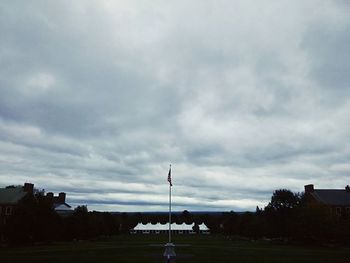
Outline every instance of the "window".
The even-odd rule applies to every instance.
[[[341,207],[336,207],[336,215],[341,215]]]
[[[346,207],[346,212],[349,216],[350,214],[350,207]]]
[[[6,206],[5,215],[11,215],[12,211],[12,207],[11,206],[8,206],[7,208]]]
[[[0,205],[0,216],[2,213],[2,207]]]

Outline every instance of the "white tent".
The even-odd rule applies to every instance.
[[[144,224],[140,223],[133,229],[136,231],[143,231],[160,230],[166,230],[166,225],[163,225],[159,223],[155,224],[150,224],[152,223]]]
[[[210,234],[210,229],[203,223],[199,225],[199,227],[200,233],[205,234]]]
[[[169,229],[169,223],[164,224],[156,223],[158,224],[153,224],[149,223],[145,224],[140,223],[133,229],[129,232],[133,234],[140,233],[146,234],[155,233],[157,234],[167,232]],[[180,234],[188,233],[191,234],[195,234],[195,233],[194,229],[193,231],[194,223],[190,224],[186,224],[184,223],[180,224],[172,223],[171,226],[171,231]],[[199,225],[199,227],[200,233],[209,234],[210,232],[207,226],[203,223]]]
[[[209,231],[209,228],[203,223],[199,225],[199,229],[202,231]]]
[[[186,223],[178,224],[172,223],[171,226],[171,230],[187,231],[191,231],[193,229],[192,227],[194,226],[194,222],[193,224],[184,224]],[[168,224],[167,225],[168,227]]]
[[[161,231],[161,230],[165,231],[169,230],[169,225],[168,223],[164,224],[156,223],[158,224],[150,224],[152,223],[144,224],[140,223],[133,229],[136,231],[158,231],[156,230]],[[186,223],[180,224],[172,223],[171,226],[171,230],[184,231],[191,231],[194,224],[184,224]]]

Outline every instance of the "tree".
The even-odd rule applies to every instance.
[[[239,224],[238,219],[238,215],[233,211],[229,211],[231,212],[227,212],[223,213],[223,230],[225,234],[233,235],[234,234],[238,234]]]
[[[193,223],[193,217],[191,213],[187,210],[184,210],[181,215],[181,221],[184,223],[189,224]]]
[[[71,224],[68,226],[71,228],[70,230],[73,235],[73,238],[78,239],[84,239],[88,238],[89,234],[89,219],[88,210],[87,206],[83,205],[82,205],[75,208],[74,211],[73,216],[67,221]]]
[[[31,194],[26,195],[18,204],[15,209],[13,214],[10,218],[6,227],[6,234],[10,243],[29,243],[39,241],[51,241],[57,238],[59,231],[60,218],[55,212],[52,205],[44,195],[44,191],[35,193],[35,195]]]
[[[265,207],[264,214],[266,224],[266,228],[269,236],[280,237],[290,237],[292,233],[292,229],[291,225],[293,224],[293,218],[295,218],[296,208],[301,207],[302,201],[302,195],[298,193],[293,193],[292,191],[285,189],[280,189],[274,191],[270,201],[267,207]]]
[[[291,236],[297,239],[305,241],[314,242],[319,242],[323,240],[329,240],[335,238],[335,234],[340,225],[338,220],[334,220],[334,219],[329,211],[329,208],[321,204],[313,204],[312,206],[302,207],[297,209],[293,219],[290,225],[291,232]]]
[[[198,234],[200,233],[200,229],[198,224],[195,223],[193,227],[192,228],[193,231]]]
[[[285,189],[280,189],[274,191],[270,202],[267,207],[268,209],[277,210],[289,209],[297,207],[301,204],[301,194],[297,193],[293,193],[292,191]]]

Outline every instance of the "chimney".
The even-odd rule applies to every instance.
[[[48,192],[46,195],[48,199],[52,200],[52,202],[54,198],[54,194],[52,192]]]
[[[349,193],[350,193],[350,186],[348,184],[345,188],[346,192]]]
[[[60,203],[65,203],[66,193],[62,192],[60,194],[59,192],[58,201]]]
[[[314,192],[314,185],[312,184],[308,184],[310,185],[306,185],[304,186],[305,190],[305,194],[309,194],[313,192]]]
[[[33,193],[34,188],[34,184],[30,183],[25,183],[23,188],[25,192],[32,193]]]

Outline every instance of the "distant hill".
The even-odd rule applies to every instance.
[[[191,214],[196,215],[205,215],[216,216],[220,216],[224,213],[229,213],[232,211],[187,211]],[[109,212],[112,214],[120,214],[124,213],[133,215],[136,214],[153,215],[166,215],[170,212],[160,211],[155,211],[153,212]],[[175,215],[179,215],[183,213],[185,211],[172,211],[172,214]],[[253,213],[250,211],[243,211],[238,212],[234,212],[234,213],[239,214],[243,214],[248,212]]]

